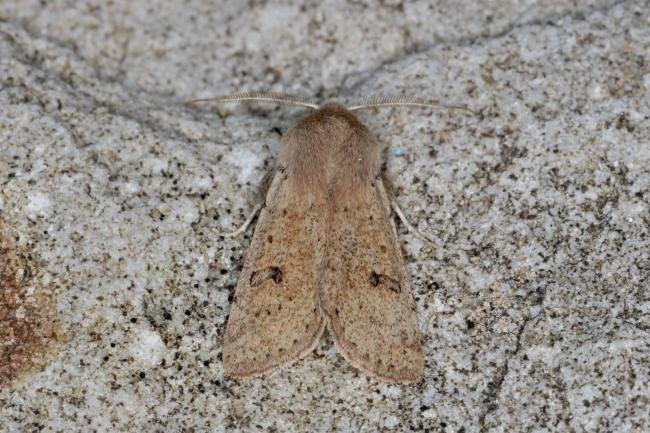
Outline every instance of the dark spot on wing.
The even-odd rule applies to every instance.
[[[379,285],[379,274],[373,271],[370,276],[370,277],[369,281],[372,286],[375,287]]]
[[[397,280],[388,276],[383,274],[379,274],[374,271],[370,273],[369,282],[373,287],[383,286],[389,290],[393,291],[393,292],[398,294],[401,292],[401,288]]]
[[[265,280],[270,279],[276,284],[282,283],[282,273],[279,267],[271,266],[258,271],[254,271],[250,276],[249,283],[252,287],[256,287],[263,283]]]
[[[282,274],[281,270],[277,267],[271,267],[271,277],[274,282],[274,283],[278,284],[282,282]]]

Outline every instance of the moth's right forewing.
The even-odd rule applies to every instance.
[[[292,185],[292,179],[277,170],[267,194],[266,205],[261,211],[255,231],[235,293],[224,340],[223,359],[225,374],[232,377],[241,378],[262,375],[276,368],[288,365],[312,351],[324,329],[325,321],[319,307],[316,287],[317,265],[322,259],[318,256],[323,252],[322,220],[318,213],[323,206],[318,197],[307,194],[297,196]]]
[[[322,280],[323,286],[321,303],[328,318],[335,343],[342,355],[353,365],[368,374],[384,381],[395,382],[412,382],[420,379],[424,364],[414,300],[412,296],[387,196],[380,179],[360,187],[353,199],[343,197],[336,205],[329,240],[328,255]]]

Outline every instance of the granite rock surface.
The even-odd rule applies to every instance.
[[[0,1],[0,431],[88,432],[381,431],[478,432],[650,432],[650,6],[647,1],[429,2],[424,1],[232,2],[27,1]],[[224,377],[221,356],[223,332],[251,230],[242,239],[220,238],[217,233],[241,225],[253,206],[256,186],[273,163],[280,135],[305,114],[300,108],[260,106],[214,108],[188,105],[186,99],[260,88],[291,91],[322,100],[356,101],[373,94],[412,95],[468,104],[477,114],[425,109],[385,109],[359,114],[387,147],[387,167],[406,215],[432,242],[423,242],[397,223],[416,303],[426,362],[423,380],[413,385],[380,384],[348,366],[326,336],[312,356],[269,377],[239,382]]]

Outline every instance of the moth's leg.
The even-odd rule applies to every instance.
[[[274,176],[276,172],[275,167],[266,173],[262,179],[258,188],[257,196],[256,201],[259,203],[264,203],[266,199],[267,194],[270,188]]]
[[[416,237],[425,242],[433,242],[421,233],[413,226],[412,226],[404,215],[401,209],[395,200],[391,199],[390,201],[391,207],[396,214],[407,229],[409,231],[415,235]]]
[[[408,220],[397,203],[395,197],[393,184],[387,176],[386,172],[382,170],[381,176],[388,198],[391,208],[399,218],[409,232],[413,233],[416,237],[425,242],[434,242],[425,236],[416,229]]]
[[[253,220],[255,216],[261,209],[265,203],[266,197],[275,173],[275,169],[271,169],[266,173],[261,182],[256,197],[256,203],[257,203],[243,224],[235,230],[231,232],[218,232],[216,235],[226,237],[235,237],[244,233]]]
[[[244,232],[250,224],[254,218],[257,213],[259,212],[262,207],[262,203],[258,203],[254,208],[245,221],[240,227],[235,230],[231,232],[217,232],[216,235],[226,237],[234,237],[238,236]]]

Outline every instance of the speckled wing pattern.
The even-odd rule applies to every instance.
[[[410,382],[418,380],[421,376],[424,364],[414,302],[410,290],[387,195],[380,177],[376,178],[359,187],[354,199],[338,203],[333,212],[322,283],[321,304],[328,319],[337,349],[352,365],[366,373],[381,380],[393,382]]]
[[[266,197],[266,205],[261,213],[236,290],[224,340],[223,362],[226,375],[237,378],[256,376],[290,364],[313,350],[327,322],[339,352],[355,367],[378,379],[393,382],[410,382],[420,379],[424,365],[414,301],[411,294],[388,198],[380,173],[380,147],[368,129],[345,108],[335,104],[326,104],[283,135],[277,162],[277,168]]]
[[[322,199],[306,194],[299,197],[293,192],[285,175],[277,170],[266,197],[266,205],[261,212],[237,287],[224,338],[223,361],[226,375],[236,378],[242,378],[262,375],[276,368],[289,365],[312,351],[323,331],[326,321],[320,309],[316,284],[318,268],[316,264],[321,263],[324,246],[324,229],[316,209],[322,208]]]

